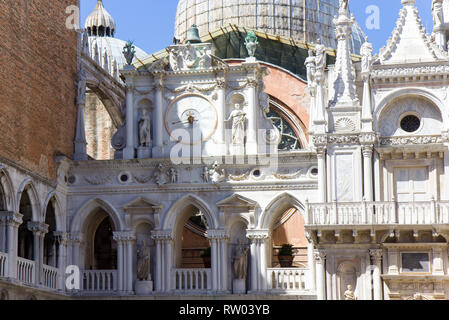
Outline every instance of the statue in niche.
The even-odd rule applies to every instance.
[[[433,22],[435,27],[437,27],[443,24],[443,7],[442,0],[433,0],[432,5]]]
[[[355,297],[352,285],[348,285],[347,288],[347,289],[344,294],[344,300],[357,300],[357,298]]]
[[[373,58],[372,56],[373,48],[372,44],[368,42],[368,37],[365,37],[365,41],[362,45],[361,47],[361,51],[360,51],[362,56],[361,71],[363,73],[370,72]]]
[[[252,31],[248,31],[247,35],[245,39],[245,45],[247,49],[248,53],[248,54],[250,57],[254,57],[258,44],[258,39],[254,31],[250,30]]]
[[[315,81],[316,63],[316,59],[314,55],[312,50],[310,50],[308,51],[309,55],[306,59],[304,64],[305,64],[307,72],[307,76],[308,86],[311,87],[312,87]]]
[[[249,248],[244,245],[242,241],[243,240],[238,240],[238,246],[236,247],[233,259],[234,273],[235,279],[246,279],[247,275],[248,259],[248,254]]]
[[[232,120],[232,143],[235,144],[240,145],[244,144],[245,132],[245,123],[247,119],[246,117],[246,113],[242,110],[240,104],[236,103],[234,109],[231,113],[229,118],[224,121],[228,122]]]
[[[151,144],[151,120],[146,109],[142,109],[142,114],[139,121],[139,137],[140,147],[149,147]]]
[[[131,41],[128,41],[124,47],[122,52],[126,60],[128,65],[131,65],[133,61],[136,51],[135,52],[135,47]]]
[[[151,276],[150,269],[151,257],[151,253],[149,245],[148,247],[145,240],[143,240],[141,248],[137,250],[137,279],[140,281],[152,281]]]

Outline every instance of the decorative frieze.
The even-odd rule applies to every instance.
[[[441,144],[445,142],[444,138],[443,137],[439,135],[438,136],[434,135],[436,136],[408,136],[388,137],[384,137],[380,138],[380,145],[384,146],[387,145],[401,145],[399,146],[408,145],[418,145],[437,144]]]

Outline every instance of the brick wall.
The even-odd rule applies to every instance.
[[[66,28],[66,8],[71,5],[79,5],[79,0],[60,0],[56,1],[40,0],[0,0],[0,148],[0,156],[12,161],[46,178],[55,179],[55,155],[64,155],[72,158],[76,118],[75,100],[76,96],[77,62],[77,33]]]

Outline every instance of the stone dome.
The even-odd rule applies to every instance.
[[[328,47],[336,48],[335,32],[332,20],[338,14],[339,0],[316,0],[312,1],[296,0],[279,0],[275,1],[259,0],[179,0],[175,24],[175,36],[181,40],[185,39],[188,29],[194,24],[198,25],[201,37],[217,30],[224,26],[234,25],[296,40],[301,40],[311,43],[315,42],[320,37],[321,43]],[[353,52],[358,53],[365,37],[360,27],[355,23],[352,45]]]
[[[90,57],[117,79],[119,79],[118,70],[127,63],[123,54],[123,49],[127,42],[114,37],[116,26],[114,19],[107,11],[103,5],[102,0],[98,0],[97,5],[92,13],[88,17],[85,22],[85,27],[88,37],[88,50]],[[135,61],[137,59],[143,60],[148,54],[141,49],[136,47]]]

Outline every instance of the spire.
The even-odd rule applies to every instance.
[[[350,44],[352,37],[352,27],[355,22],[355,19],[349,12],[348,4],[349,0],[340,0],[340,7],[338,17],[334,18],[334,24],[336,28],[337,46],[337,51],[335,69],[335,78],[334,85],[335,95],[331,103],[333,106],[342,107],[354,107],[359,105],[359,101],[356,95],[355,76],[351,55],[351,49]]]
[[[87,31],[89,36],[113,37],[115,33],[115,22],[111,15],[107,11],[104,7],[102,0],[98,0],[95,8],[91,14],[87,17],[85,24],[85,28]]]

